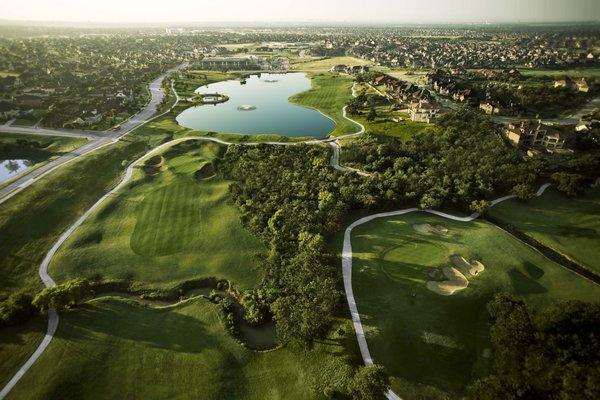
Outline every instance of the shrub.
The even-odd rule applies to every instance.
[[[34,297],[33,304],[41,310],[44,311],[50,308],[54,308],[59,311],[71,308],[84,299],[93,293],[91,283],[86,279],[78,278],[66,282],[58,286],[47,288]]]
[[[7,326],[25,322],[38,312],[38,308],[32,304],[33,296],[29,293],[25,291],[22,291],[11,294],[6,300],[0,302],[0,325]]]

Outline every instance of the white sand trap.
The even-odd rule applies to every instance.
[[[465,274],[468,274],[472,276],[476,276],[482,272],[485,268],[483,264],[478,261],[474,261],[470,263],[462,257],[458,255],[452,255],[450,258],[451,262]]]
[[[428,289],[438,294],[447,296],[453,294],[457,291],[465,289],[468,285],[468,281],[466,277],[457,269],[453,267],[443,267],[442,271],[448,280],[444,281],[428,281],[426,285]]]
[[[426,234],[431,233],[437,234],[444,235],[448,233],[448,229],[443,226],[439,225],[434,226],[430,224],[415,224],[414,226],[413,224],[413,229],[418,232]]]

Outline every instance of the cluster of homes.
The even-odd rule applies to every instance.
[[[381,65],[392,67],[433,68],[447,67],[484,68],[503,68],[509,65],[524,65],[531,68],[548,68],[553,67],[562,68],[578,66],[593,66],[598,64],[597,40],[583,35],[574,39],[567,35],[555,35],[537,32],[535,34],[512,32],[490,34],[484,31],[471,30],[450,32],[421,30],[416,32],[390,29],[369,35],[364,35],[357,39],[350,50],[352,54]]]
[[[197,63],[198,68],[206,70],[250,70],[254,71],[285,70],[289,69],[289,61],[284,58],[278,58],[268,59],[253,55],[246,55],[244,56],[232,56],[226,57],[210,56],[206,56]]]
[[[573,90],[577,90],[581,92],[587,93],[590,89],[590,85],[586,79],[582,78],[578,80],[574,80],[569,77],[554,81],[554,88],[564,88]]]
[[[343,64],[337,64],[339,65],[335,65],[329,70],[333,73],[346,73],[352,75],[367,73],[370,71],[369,67],[364,65],[358,66],[350,66]]]
[[[441,108],[434,100],[433,96],[429,90],[414,83],[398,79],[385,74],[381,74],[373,77],[371,84],[376,87],[381,86],[385,86],[385,94],[391,100],[400,103],[407,104],[409,115],[411,120],[417,122],[424,122],[429,123],[433,121],[440,112]]]

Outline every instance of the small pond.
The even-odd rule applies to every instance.
[[[290,96],[311,89],[310,79],[303,73],[289,73],[287,74],[268,74],[252,75],[245,80],[245,84],[238,80],[232,80],[214,83],[198,88],[195,92],[202,94],[218,93],[229,96],[228,102],[214,105],[203,105],[190,107],[177,116],[177,120],[180,125],[196,130],[223,133],[260,134],[279,134],[287,136],[311,136],[319,138],[325,137],[335,126],[334,121],[316,110],[288,102]]]
[[[32,166],[33,162],[29,160],[19,159],[11,159],[9,160],[0,160],[0,182],[6,181],[16,175],[20,174],[24,170]]]

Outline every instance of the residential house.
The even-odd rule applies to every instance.
[[[589,85],[585,79],[586,78],[580,78],[582,79],[576,82],[577,88],[580,92],[582,92],[587,93],[589,90]]]
[[[500,112],[500,107],[497,105],[490,102],[481,102],[479,106],[479,108],[489,115],[498,115]]]
[[[339,65],[335,65],[329,70],[333,73],[340,73],[347,72],[347,71],[349,67],[347,65],[341,64],[337,64]]]
[[[519,147],[524,146],[541,147],[550,150],[554,150],[563,149],[565,142],[565,135],[556,129],[541,123],[541,121],[524,121],[519,124],[509,124],[504,133],[507,139],[514,145]]]
[[[422,122],[429,123],[439,114],[440,108],[435,104],[425,100],[420,100],[420,101],[412,103],[409,108],[409,114],[411,121],[418,122]]]

